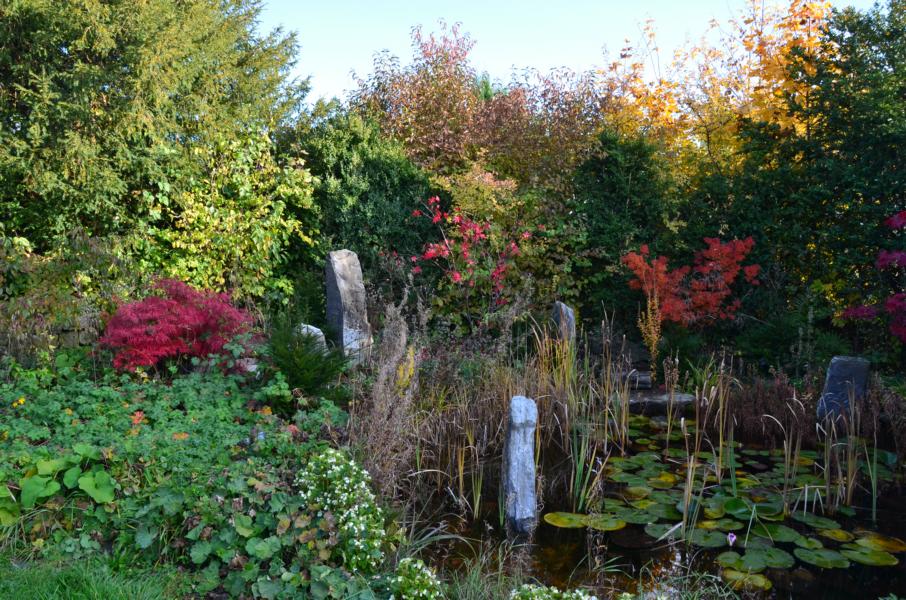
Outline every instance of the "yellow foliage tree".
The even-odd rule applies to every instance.
[[[633,134],[644,133],[660,141],[669,159],[676,161],[680,178],[702,160],[719,170],[734,168],[738,146],[738,124],[743,117],[773,123],[802,132],[809,126],[785,111],[785,98],[790,95],[807,104],[809,90],[789,79],[787,72],[792,52],[813,53],[822,51],[820,33],[830,13],[830,3],[826,1],[789,0],[785,5],[769,5],[763,0],[750,0],[741,18],[732,20],[724,26],[714,20],[698,43],[678,50],[671,61],[662,63],[658,50],[653,20],[646,21],[641,41],[636,46],[627,41],[618,58],[599,72],[599,85],[612,100],[606,104],[608,122],[620,131]]]

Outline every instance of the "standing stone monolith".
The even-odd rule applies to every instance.
[[[870,362],[866,359],[858,357],[835,356],[830,361],[822,394],[819,400],[817,414],[819,421],[828,416],[835,417],[848,414],[850,397],[859,402],[865,397],[868,385],[870,366]]]
[[[510,531],[518,535],[526,535],[532,532],[536,524],[537,517],[535,456],[534,447],[538,412],[535,400],[522,396],[514,396],[510,401],[509,420],[506,442],[503,479],[506,516]]]
[[[367,316],[366,293],[360,264],[357,256],[354,252],[345,249],[330,252],[325,268],[327,311],[327,322],[336,334],[338,344],[343,350],[345,355],[356,361],[361,360],[369,352],[372,342],[371,331]]]
[[[552,317],[557,333],[558,339],[575,344],[576,336],[576,323],[574,311],[567,305],[560,301],[556,301],[553,306]]]

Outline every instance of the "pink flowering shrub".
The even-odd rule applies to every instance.
[[[897,293],[887,298],[884,304],[885,310],[889,316],[889,326],[890,332],[902,342],[906,343],[906,293]]]
[[[895,251],[881,250],[876,260],[875,265],[878,270],[906,268],[906,251],[894,250]]]
[[[440,278],[434,296],[435,307],[455,320],[464,320],[471,327],[480,325],[484,318],[513,301],[518,274],[515,264],[525,245],[532,237],[532,232],[525,230],[510,232],[491,222],[475,220],[457,207],[448,212],[442,208],[440,199],[436,196],[429,199],[424,209],[415,209],[411,216],[430,220],[439,229],[440,241],[425,244],[422,254],[409,257],[412,274],[418,275],[432,273]]]
[[[885,299],[872,303],[865,303],[847,308],[840,315],[840,320],[855,322],[873,322],[885,320],[890,333],[901,342],[906,343],[906,294],[902,290],[906,289],[906,251],[881,249],[878,254],[874,264],[879,274],[879,278],[887,289],[893,288],[893,292]],[[900,240],[906,227],[906,211],[899,211],[885,220],[884,225],[891,230]]]
[[[883,223],[889,228],[893,230],[901,230],[906,228],[906,210],[900,211],[889,217]]]
[[[876,306],[861,305],[859,306],[855,306],[845,309],[841,315],[843,319],[855,321],[871,321],[879,317],[880,312]]]

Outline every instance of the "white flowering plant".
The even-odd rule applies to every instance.
[[[512,591],[510,595],[510,600],[597,600],[597,597],[589,594],[583,590],[562,591],[555,587],[551,587],[532,584],[525,584],[520,587]]]
[[[327,448],[312,457],[299,472],[295,482],[302,500],[309,510],[321,523],[320,530],[328,533],[328,546],[321,549],[351,572],[363,574],[373,574],[383,559],[382,547],[385,535],[382,513],[369,486],[371,476],[345,453],[332,448]],[[309,540],[305,543],[316,544],[316,540]]]
[[[392,582],[393,595],[390,600],[440,600],[444,599],[443,586],[431,568],[420,559],[404,558],[399,564]]]

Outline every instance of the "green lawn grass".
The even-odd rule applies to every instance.
[[[42,562],[21,563],[4,556],[0,560],[0,599],[19,600],[166,600],[184,597],[185,582],[173,571],[161,573],[140,572],[128,575],[112,573],[104,563],[97,561],[87,561],[65,564]]]

